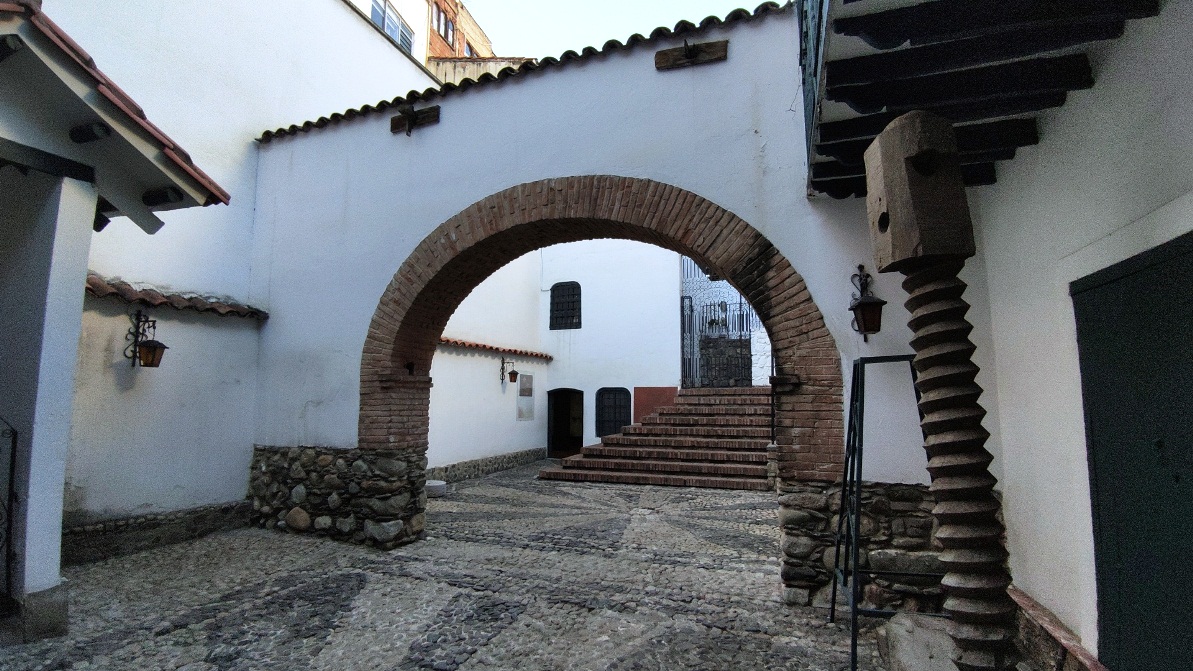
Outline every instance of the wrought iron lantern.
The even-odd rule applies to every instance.
[[[129,342],[124,351],[124,356],[131,360],[131,366],[138,366],[155,368],[160,366],[165,351],[168,347],[155,339],[156,333],[156,320],[150,319],[139,310],[129,316],[132,324],[125,338]]]
[[[504,383],[508,374],[508,380],[512,383],[516,382],[519,375],[519,372],[513,368],[514,362],[511,360],[506,360],[503,355],[501,362],[500,374],[499,378],[502,383]],[[509,369],[507,374],[507,368]]]
[[[852,326],[854,330],[862,334],[864,341],[868,343],[868,335],[878,333],[881,328],[882,309],[886,301],[874,296],[870,288],[873,281],[872,276],[865,271],[864,265],[858,265],[858,272],[851,276],[852,283],[859,291],[853,295],[853,299],[849,308],[854,314]]]

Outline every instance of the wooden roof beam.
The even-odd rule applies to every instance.
[[[825,89],[825,99],[844,103],[860,114],[871,114],[883,111],[895,112],[971,102],[994,101],[1035,93],[1078,90],[1092,88],[1094,81],[1089,59],[1084,53],[1065,56],[1034,59],[905,79],[900,79],[861,85],[839,86]]]
[[[1122,36],[1125,28],[1125,19],[1101,17],[1063,25],[1034,26],[1020,31],[1004,31],[972,38],[828,62],[825,66],[826,86],[830,88],[847,85],[865,84],[935,74],[1035,56],[1097,41],[1116,39]]]
[[[1004,31],[1051,25],[1064,26],[1094,18],[1119,19],[1133,19],[1154,16],[1159,13],[1159,0],[1011,0],[935,0],[930,2],[857,16],[834,19],[832,29],[839,34],[858,37],[877,49],[892,49],[907,43],[917,46],[973,37]]]
[[[1059,91],[1023,95],[995,101],[983,101],[925,108],[955,123],[962,123],[1022,115],[1062,106],[1066,100],[1067,92]],[[902,114],[886,112],[837,121],[819,123],[817,143],[825,143],[872,138],[882,131],[890,121]]]

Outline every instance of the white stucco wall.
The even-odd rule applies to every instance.
[[[274,0],[93,3],[81,0],[48,0],[44,11],[94,56],[98,65],[136,100],[152,120],[189,152],[195,162],[233,195],[231,205],[164,213],[165,228],[151,237],[121,217],[93,237],[90,268],[106,276],[150,283],[157,288],[193,291],[249,303],[249,269],[254,262],[267,266],[275,259],[251,257],[258,137],[263,130],[369,103],[434,83],[422,70],[341,0]],[[161,369],[130,371],[120,355],[128,319],[90,300],[80,354],[66,501],[68,520],[134,515],[241,499],[244,495],[253,442],[258,335],[256,321],[179,313],[171,309],[148,311],[159,320],[159,338],[171,347]],[[318,422],[318,393],[289,427],[300,434],[307,422]],[[253,303],[267,309],[268,295],[260,295]]]
[[[143,0],[99,4],[90,0],[47,0],[43,10],[94,57],[99,67],[135,99],[151,120],[178,142],[202,169],[233,195],[231,205],[164,213],[165,227],[151,238],[123,217],[115,220],[94,240],[90,264],[98,272],[180,289],[233,296],[245,302],[248,288],[256,164],[256,138],[264,131],[433,85],[432,80],[341,0],[179,0],[167,3]]]
[[[596,435],[596,391],[603,387],[622,387],[633,393],[634,386],[680,386],[680,256],[675,252],[646,244],[621,240],[595,240],[547,247],[540,250],[542,257],[540,324],[543,346],[557,358],[552,365],[551,388],[579,389],[584,392],[584,445],[600,442]],[[581,329],[550,330],[550,290],[557,282],[579,282],[581,289]]]
[[[1091,649],[1097,646],[1097,608],[1086,444],[1070,282],[1193,229],[1193,99],[1193,47],[1186,30],[1193,22],[1193,2],[1168,2],[1158,18],[1129,22],[1124,38],[1094,51],[1096,87],[1070,94],[1066,106],[1041,118],[1041,145],[1020,150],[1016,161],[999,166],[999,184],[976,191],[977,230],[988,268],[1002,430],[1005,508],[1014,582],[1060,616]]]
[[[517,414],[519,383],[499,382],[498,374],[503,355],[487,351],[440,346],[434,357],[431,372],[434,386],[431,394],[428,465],[434,467],[524,450],[547,447],[547,386],[553,364],[540,359],[505,355],[521,375],[533,375],[533,419],[518,419]]]
[[[117,299],[88,296],[84,305],[76,378],[78,390],[73,416],[64,501],[67,525],[86,523],[99,519],[126,517],[238,500],[247,490],[251,449],[251,428],[256,380],[255,365],[258,326],[256,319],[131,305]],[[128,314],[138,308],[157,321],[156,338],[169,347],[159,368],[133,368],[123,354],[130,322]]]
[[[420,63],[426,64],[430,13],[429,5],[427,0],[388,0],[390,5],[397,11],[400,16],[411,28],[414,34],[411,56]],[[372,0],[345,0],[351,3],[367,16],[371,17]]]
[[[539,329],[541,299],[539,289],[543,265],[538,251],[524,255],[512,261],[492,274],[474,289],[457,308],[445,328],[444,337],[509,348],[539,351],[542,346]]]
[[[31,170],[27,177],[10,168],[0,170],[0,193],[6,194],[0,209],[0,312],[4,323],[0,333],[0,361],[4,361],[4,374],[0,376],[0,414],[18,431],[18,489],[23,496],[17,520],[17,589],[24,593],[37,592],[59,585],[60,533],[62,514],[62,491],[71,414],[73,366],[80,327],[79,318],[92,220],[98,195],[92,184],[65,178],[55,178]]]
[[[520,421],[516,416],[518,384],[499,383],[498,373],[503,355],[497,352],[442,346],[437,349],[432,365],[428,459],[431,467],[546,446],[547,426],[545,385],[553,364],[542,359],[505,355],[517,371],[534,375],[534,419]],[[445,337],[493,346],[541,352],[539,332],[541,260],[537,251],[519,257],[489,276],[462,301],[444,329]]]
[[[436,226],[474,202],[518,183],[568,175],[611,174],[653,179],[687,189],[735,212],[769,238],[803,275],[847,362],[857,355],[905,353],[909,337],[897,278],[880,277],[876,291],[893,302],[887,309],[887,328],[866,344],[849,328],[850,274],[872,258],[862,202],[807,201],[801,100],[794,68],[799,53],[795,17],[789,14],[711,31],[707,39],[730,38],[730,57],[726,62],[660,74],[653,66],[654,50],[682,44],[681,40],[600,56],[583,63],[517,77],[434,101],[442,106],[441,122],[407,136],[389,134],[389,115],[380,114],[326,130],[278,140],[262,147],[258,186],[257,257],[275,261],[253,267],[253,296],[268,296],[273,317],[263,329],[257,443],[356,445],[360,352],[376,303],[404,258]],[[563,361],[570,356],[545,339],[541,347]],[[970,296],[979,315],[986,309],[980,289]],[[552,371],[552,385],[561,386],[562,375]]]

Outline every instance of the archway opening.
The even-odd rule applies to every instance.
[[[775,404],[774,438],[778,479],[833,480],[839,472],[843,446],[843,403],[839,352],[801,276],[764,236],[735,214],[689,191],[650,180],[608,176],[583,176],[539,181],[516,186],[479,201],[442,224],[410,254],[384,292],[370,326],[361,361],[359,452],[368,459],[404,464],[405,504],[400,511],[389,505],[374,524],[391,524],[385,533],[370,535],[372,543],[388,548],[419,536],[425,524],[425,476],[432,359],[449,317],[469,293],[494,271],[529,251],[557,243],[613,238],[649,243],[681,253],[730,282],[754,308],[772,341],[776,377],[781,381]]]

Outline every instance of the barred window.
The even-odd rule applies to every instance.
[[[581,328],[581,289],[578,282],[561,282],[552,286],[551,291],[549,328],[553,330],[576,329]]]
[[[631,394],[627,388],[601,388],[596,393],[596,433],[598,437],[619,433],[623,428],[631,423]]]

